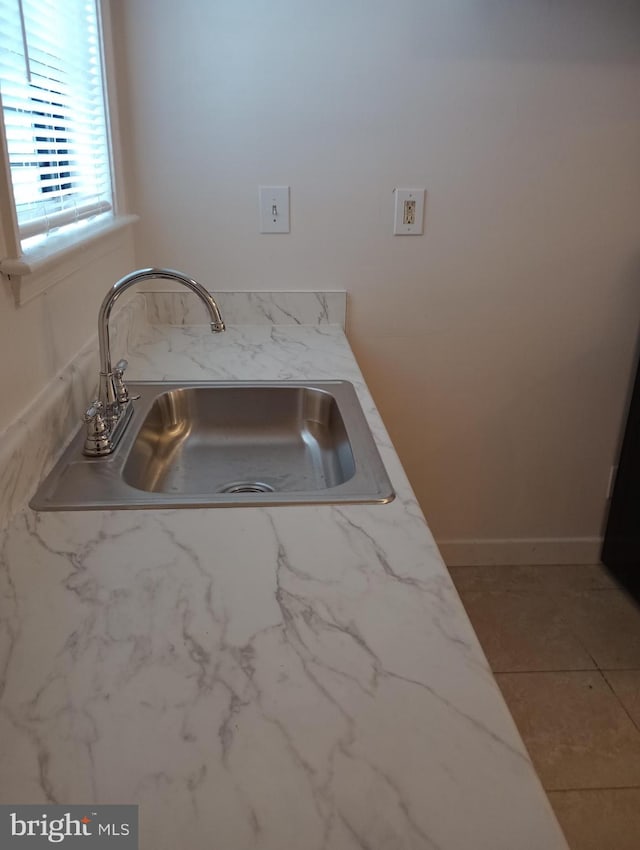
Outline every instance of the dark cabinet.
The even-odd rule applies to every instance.
[[[640,365],[637,372],[612,495],[602,552],[602,561],[617,580],[640,602]]]

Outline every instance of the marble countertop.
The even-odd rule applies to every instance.
[[[250,850],[328,850],[436,848],[442,850],[566,850],[566,844],[339,325],[232,325],[226,334],[213,336],[203,327],[148,326],[129,358],[132,379],[346,379],[354,383],[398,497],[391,504],[192,510],[35,513],[23,508],[0,533],[0,590],[2,602],[0,803],[139,803],[142,850]]]

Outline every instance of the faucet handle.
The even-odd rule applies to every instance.
[[[131,396],[128,389],[124,381],[123,375],[128,365],[128,361],[122,358],[113,369],[113,384],[117,401],[119,405],[125,405],[127,402],[139,399],[140,395]]]
[[[109,430],[104,415],[104,406],[102,402],[95,399],[87,409],[83,417],[87,430],[84,447],[84,455],[97,456],[109,453],[111,447]]]
[[[95,429],[100,432],[106,429],[106,426],[103,413],[104,409],[104,406],[102,402],[96,399],[91,404],[84,413],[83,418],[84,422],[89,425],[92,424]]]
[[[123,378],[124,373],[128,365],[128,361],[125,359],[120,359],[113,369],[113,380],[117,403],[121,405],[126,404],[129,400],[129,393]]]

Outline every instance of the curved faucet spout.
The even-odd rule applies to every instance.
[[[208,311],[211,318],[211,332],[225,331],[225,325],[215,299],[202,285],[195,280],[175,270],[162,268],[148,268],[135,271],[118,280],[111,288],[103,300],[100,308],[98,320],[98,334],[100,357],[100,374],[110,375],[112,371],[109,332],[109,320],[113,306],[120,295],[135,284],[152,279],[168,279],[179,283],[190,289],[200,297]]]
[[[128,406],[128,396],[122,380],[122,373],[127,364],[124,360],[115,370],[112,366],[109,331],[109,320],[113,306],[121,294],[134,285],[150,279],[167,279],[181,284],[197,294],[208,311],[211,320],[210,325],[212,332],[220,332],[225,330],[225,325],[214,297],[197,281],[175,270],[162,268],[148,268],[135,271],[118,280],[107,293],[100,307],[98,321],[98,333],[100,364],[99,400],[102,404],[106,420],[112,430],[120,419],[124,408]]]

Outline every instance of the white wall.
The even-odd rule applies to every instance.
[[[601,532],[609,468],[615,457],[634,355],[640,308],[640,10],[636,2],[603,3],[599,0],[306,0],[216,0],[113,0],[118,24],[120,62],[128,70],[132,205],[141,215],[136,260],[180,267],[215,288],[346,288],[350,295],[349,336],[437,540],[597,538]],[[291,184],[292,228],[289,236],[264,236],[257,233],[257,185]],[[426,233],[421,239],[391,236],[393,186],[427,187]]]

